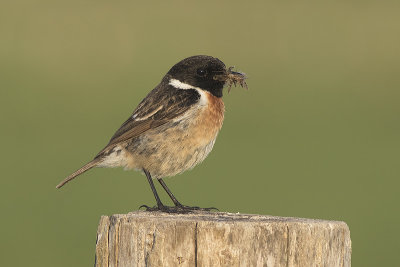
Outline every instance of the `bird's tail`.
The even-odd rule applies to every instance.
[[[70,181],[72,180],[79,175],[87,171],[96,166],[100,163],[101,159],[97,158],[89,162],[73,173],[67,177],[55,187],[58,188],[56,189],[60,188]]]

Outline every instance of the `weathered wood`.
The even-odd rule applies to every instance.
[[[345,222],[320,220],[253,215],[222,213],[170,214],[155,212],[136,211],[128,214],[107,216],[102,216],[97,233],[96,256],[96,266],[235,266],[351,266],[351,247],[350,232]]]

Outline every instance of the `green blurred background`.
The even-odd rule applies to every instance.
[[[400,4],[395,1],[317,1],[297,3],[282,1],[202,1],[194,4],[183,1],[167,1],[151,4],[144,1],[2,1],[0,12],[1,159],[0,204],[1,208],[0,249],[2,266],[89,266],[93,264],[97,226],[100,216],[136,210],[141,204],[154,204],[154,200],[144,175],[119,169],[94,169],[59,191],[54,188],[57,183],[96,154],[147,93],[154,88],[171,66],[186,57],[198,54],[212,55],[248,74],[249,91],[234,87],[230,94],[225,93],[226,119],[213,151],[204,163],[188,173],[166,180],[172,190],[182,202],[189,205],[216,206],[222,211],[316,218],[345,221],[350,226],[353,249],[353,266],[394,266],[398,261],[399,240],[400,146],[400,51]]]

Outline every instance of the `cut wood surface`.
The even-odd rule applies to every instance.
[[[351,266],[351,244],[349,227],[344,222],[334,221],[241,214],[224,213],[220,212],[216,213],[171,214],[156,212],[137,211],[126,214],[107,216],[102,216],[98,227],[96,247],[96,266],[247,266]]]

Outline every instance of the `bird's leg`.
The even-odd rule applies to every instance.
[[[160,177],[159,179],[157,179],[161,185],[167,193],[175,205],[176,209],[176,212],[182,212],[184,213],[194,211],[207,211],[218,210],[218,209],[213,207],[209,208],[202,208],[195,206],[196,207],[192,207],[184,205],[181,204],[172,193],[165,183]],[[170,212],[174,212],[172,209]]]
[[[180,207],[182,208],[184,207],[176,198],[172,193],[165,183],[160,177],[159,179],[157,179],[158,181],[167,193],[168,195],[171,199],[175,205],[176,207]]]
[[[160,198],[157,193],[156,189],[152,180],[151,174],[145,169],[143,169],[144,172],[150,185],[152,191],[156,200],[157,204],[157,209],[160,210],[166,210],[166,208],[161,201]],[[143,207],[145,207],[147,211],[154,210],[155,210],[155,208],[151,208],[145,205],[140,206]]]

